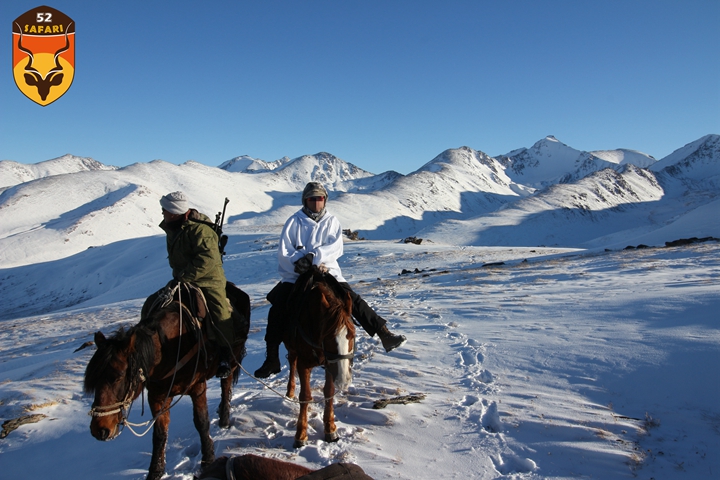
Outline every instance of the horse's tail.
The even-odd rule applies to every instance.
[[[240,324],[239,333],[237,328],[236,330],[236,338],[238,333],[244,342],[247,339],[250,326],[251,305],[249,295],[234,284],[232,282],[226,281],[226,296],[230,302],[234,312],[237,313],[240,319]]]

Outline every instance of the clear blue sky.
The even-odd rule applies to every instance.
[[[243,154],[268,161],[326,151],[376,174],[389,170],[410,173],[446,149],[465,145],[493,156],[530,145],[550,134],[579,150],[631,148],[660,158],[708,133],[720,134],[720,0],[486,1],[317,1],[313,0],[204,2],[51,0],[45,2],[76,21],[76,70],[73,85],[62,98],[43,108],[24,97],[13,82],[10,57],[12,21],[27,10],[43,4],[35,0],[0,1],[0,25],[5,25],[5,48],[0,48],[0,113],[0,158],[31,164],[70,153],[118,166],[161,159],[177,164],[191,159],[213,166]]]

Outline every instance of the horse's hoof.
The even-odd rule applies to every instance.
[[[231,424],[231,422],[229,416],[221,416],[219,419],[219,427],[225,429],[226,429],[230,428]]]
[[[339,436],[336,431],[331,433],[326,433],[325,436],[325,442],[328,442],[333,443],[339,441]]]
[[[294,448],[298,449],[303,447],[307,445],[308,444],[307,440],[297,440],[297,438],[294,442],[293,447]]]
[[[164,471],[162,472],[149,472],[147,478],[146,476],[146,480],[161,480],[162,476],[164,475]]]

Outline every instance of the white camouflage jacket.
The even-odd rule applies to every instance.
[[[278,250],[278,270],[284,282],[294,283],[299,276],[294,270],[294,263],[308,253],[313,253],[313,265],[324,264],[332,275],[340,282],[345,282],[338,264],[338,259],[343,255],[343,242],[340,222],[331,214],[326,212],[318,223],[308,217],[301,209],[287,220],[281,234]]]

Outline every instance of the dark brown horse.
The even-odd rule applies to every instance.
[[[280,460],[249,454],[236,457],[221,457],[217,459],[210,465],[204,467],[197,479],[218,480],[294,480],[313,471],[309,468]]]
[[[283,341],[288,351],[289,371],[289,378],[286,397],[294,398],[296,384],[295,375],[297,371],[300,382],[300,410],[294,444],[295,449],[307,445],[307,416],[309,404],[312,400],[310,380],[312,368],[324,365],[325,373],[324,398],[325,402],[324,417],[324,425],[325,441],[334,442],[338,440],[334,418],[333,401],[336,387],[340,390],[346,390],[352,379],[351,369],[355,343],[355,327],[352,320],[352,301],[349,294],[332,275],[321,272],[316,265],[299,277],[289,300],[289,311],[295,312],[295,328],[288,329]]]
[[[213,442],[209,434],[209,421],[205,381],[214,376],[219,362],[217,351],[209,346],[205,333],[205,326],[201,329],[187,307],[177,299],[128,330],[121,329],[108,339],[100,332],[95,333],[95,342],[98,348],[87,366],[84,382],[85,393],[94,394],[91,416],[90,431],[96,439],[106,441],[117,437],[125,426],[132,427],[127,418],[129,408],[145,387],[148,393],[148,402],[153,418],[153,451],[147,480],[159,480],[165,471],[165,455],[172,402],[175,396],[189,395],[192,401],[194,424],[201,438],[202,464],[211,464],[215,459]],[[240,363],[245,353],[245,342],[249,331],[250,303],[247,295],[228,281],[226,292],[232,304],[235,330],[234,358]],[[221,402],[219,407],[220,427],[229,427],[232,384],[237,381],[239,371],[235,364],[232,375],[221,381]]]
[[[319,470],[313,470],[293,463],[246,453],[245,455],[233,457],[220,457],[210,465],[204,468],[201,474],[195,478],[199,480],[326,480],[330,479],[345,480],[372,480],[358,465],[343,463],[336,463]]]

